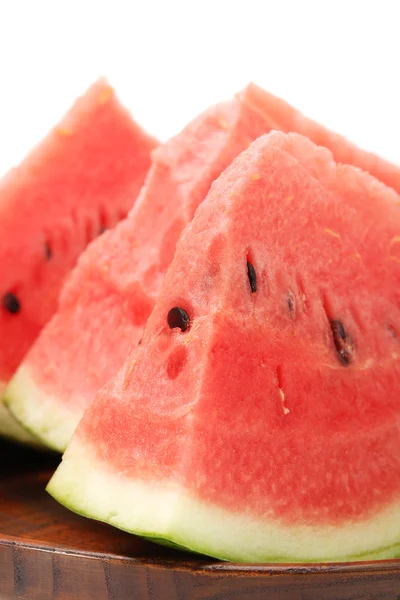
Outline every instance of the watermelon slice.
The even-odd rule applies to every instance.
[[[128,220],[92,246],[84,256],[64,292],[59,312],[49,324],[23,363],[7,392],[7,402],[14,415],[46,444],[60,451],[64,450],[84,410],[91,402],[97,390],[113,376],[122,365],[131,349],[140,342],[146,321],[159,295],[166,270],[174,254],[176,242],[184,226],[192,219],[195,209],[204,198],[212,182],[249,143],[262,134],[271,130],[297,128],[329,146],[340,160],[346,160],[384,173],[395,174],[395,169],[379,159],[359,150],[338,135],[331,133],[302,116],[288,105],[251,83],[233,101],[219,105],[202,114],[179,135],[155,152],[153,166],[139,202]],[[400,190],[400,170],[397,175]]]
[[[159,300],[147,324],[142,344],[134,351],[117,377],[103,388],[84,415],[47,490],[72,510],[128,531],[224,559],[250,562],[279,561],[334,561],[392,557],[400,555],[400,196],[377,180],[353,167],[334,163],[331,153],[300,135],[274,132],[257,140],[216,181],[180,241]]]
[[[248,144],[275,124],[248,106],[247,94],[212,108],[199,116],[177,136],[155,151],[149,176],[136,205],[128,218],[91,245],[81,258],[62,293],[59,311],[44,330],[9,386],[6,395],[7,404],[17,418],[47,445],[59,451],[64,450],[85,408],[89,405],[98,389],[119,370],[130,351],[141,340],[144,326],[159,294],[166,270],[174,255],[176,242],[184,226],[192,219],[195,209],[204,198],[212,182]]]
[[[114,226],[130,209],[141,187],[150,164],[150,153],[157,143],[133,121],[127,110],[120,105],[113,90],[105,80],[99,80],[79,99],[57,127],[33,150],[20,166],[10,171],[0,183],[0,377],[0,394],[43,327],[56,310],[59,292],[66,275],[74,266],[78,256],[86,246],[106,228]],[[5,429],[4,422],[0,415],[0,428]]]

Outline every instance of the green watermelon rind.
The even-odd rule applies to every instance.
[[[42,443],[24,426],[12,415],[8,409],[5,401],[5,397],[1,397],[0,393],[0,436],[2,437],[24,445],[32,446],[38,448],[43,448]],[[0,381],[0,389],[4,389],[5,386],[3,386]]]
[[[7,387],[3,397],[4,404],[15,420],[31,439],[41,446],[45,446],[57,452],[63,453],[69,441],[71,433],[71,422],[77,422],[77,415],[69,411],[67,406],[55,407],[51,397],[47,397],[43,391],[38,390],[27,369],[21,366],[17,371]],[[63,418],[60,418],[60,413],[63,409]]]
[[[389,558],[390,559],[395,559],[400,558],[400,544],[394,546],[378,549],[373,555],[367,554],[352,555],[352,557],[343,559],[335,562],[343,562],[350,561],[352,562],[376,560]],[[141,535],[137,533],[120,528],[123,531],[130,533],[147,540],[166,547],[177,550],[186,552],[189,551],[195,554],[202,555],[206,554],[204,551],[196,550],[189,548],[165,538],[155,537],[148,535]],[[270,557],[268,560],[269,563],[284,563],[299,562],[297,558],[285,557]],[[227,562],[230,559],[219,557],[215,557]],[[308,563],[315,563],[319,561],[310,559],[312,560],[307,560]],[[87,515],[80,515],[89,518]],[[73,510],[69,506],[68,509]],[[389,553],[388,557],[385,553]]]
[[[149,535],[144,535],[140,536],[140,535],[130,531],[119,528],[122,531],[136,535],[141,538],[159,545],[175,550],[186,552],[190,551],[192,553],[199,555],[204,555],[204,553],[196,550],[190,549],[182,545],[165,538],[160,537],[156,537]]]
[[[221,560],[248,563],[313,563],[367,561],[400,558],[400,523],[398,517],[400,507],[396,505],[385,509],[378,515],[365,522],[347,523],[339,529],[320,526],[318,532],[316,528],[282,526],[276,522],[249,521],[249,517],[237,515],[214,506],[204,504],[166,483],[164,490],[160,483],[151,486],[123,478],[120,473],[113,473],[98,461],[74,439],[67,451],[61,464],[47,486],[47,490],[56,500],[77,514],[107,523],[121,530],[172,548],[210,556]],[[282,548],[288,533],[301,550],[297,553],[292,551],[285,554],[279,553],[266,543],[266,531],[272,527],[279,531],[274,546]],[[379,542],[376,546],[366,547],[366,538],[372,530]],[[143,496],[135,503],[132,492],[137,485],[140,493],[147,487],[148,497]],[[329,532],[335,529],[336,551],[330,552],[327,548],[330,543]],[[183,526],[181,530],[173,524],[174,510]],[[246,542],[251,542],[251,550],[246,551]],[[296,540],[296,528],[301,534]],[[200,512],[204,516],[197,522]],[[319,537],[319,544],[314,540]]]

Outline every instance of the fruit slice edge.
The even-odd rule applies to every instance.
[[[96,459],[85,445],[74,439],[65,454],[62,463],[50,481],[46,489],[57,501],[78,514],[102,521],[120,529],[160,543],[210,555],[223,560],[248,562],[247,546],[250,540],[252,548],[251,562],[327,562],[388,559],[400,557],[400,524],[398,518],[400,504],[394,504],[368,521],[350,522],[342,526],[305,526],[285,527],[267,520],[262,521],[243,515],[236,515],[183,494],[180,489],[166,483],[124,479],[120,474],[114,473]],[[381,538],[382,528],[387,532],[387,538],[391,543],[384,547],[374,547],[374,538]],[[180,528],[174,527],[174,515],[179,513]],[[285,554],[274,552],[274,547],[286,548]],[[351,551],[344,557],[341,552],[344,545]],[[298,552],[300,547],[309,549],[307,553]],[[85,497],[85,505],[80,501]],[[118,505],[118,515],[114,510]]]

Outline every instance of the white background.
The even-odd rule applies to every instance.
[[[400,164],[400,0],[273,1],[263,0],[188,0],[179,2],[172,0],[80,1],[0,0],[0,173],[21,159],[27,151],[62,115],[76,96],[100,75],[106,75],[139,121],[162,140],[174,134],[198,112],[212,103],[225,99],[252,80],[285,99],[313,118],[346,135],[358,144]]]

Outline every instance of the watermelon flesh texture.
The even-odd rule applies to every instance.
[[[202,114],[183,131],[155,153],[151,172],[137,204],[128,220],[96,242],[83,257],[65,289],[58,313],[44,330],[7,390],[7,401],[11,411],[45,443],[60,451],[64,450],[85,408],[89,405],[98,389],[114,376],[125,360],[130,350],[140,342],[146,321],[159,295],[167,268],[174,254],[176,243],[183,228],[192,219],[195,209],[204,198],[212,182],[249,143],[262,134],[271,130],[297,128],[316,140],[325,143],[340,159],[383,172],[393,173],[396,168],[360,150],[342,138],[307,119],[288,105],[255,85],[250,83],[232,102],[219,105]]]
[[[140,342],[146,321],[160,293],[166,271],[174,255],[176,243],[185,225],[190,222],[197,207],[204,198],[212,182],[249,143],[274,125],[247,105],[246,96],[215,106],[199,116],[178,135],[153,153],[153,164],[137,203],[127,219],[119,224],[113,231],[107,232],[83,254],[62,293],[59,310],[44,330],[13,379],[6,393],[6,402],[15,416],[44,443],[57,450],[64,450],[85,408],[89,405],[98,389],[119,370],[132,348]]]
[[[138,194],[150,165],[150,153],[157,143],[135,123],[126,109],[122,107],[107,81],[99,80],[79,99],[65,117],[19,166],[8,173],[0,184],[0,332],[0,389],[2,391],[41,330],[56,310],[61,286],[83,249],[106,228],[112,227],[127,214]],[[0,419],[0,429],[10,432],[3,407]]]
[[[47,490],[70,509],[145,537],[173,543],[220,558],[247,562],[286,561],[337,561],[400,556],[400,313],[400,197],[371,176],[349,166],[335,164],[331,153],[299,135],[274,132],[257,140],[217,179],[180,241],[158,302],[148,321],[142,343],[133,353],[115,378],[102,389],[84,415]]]

